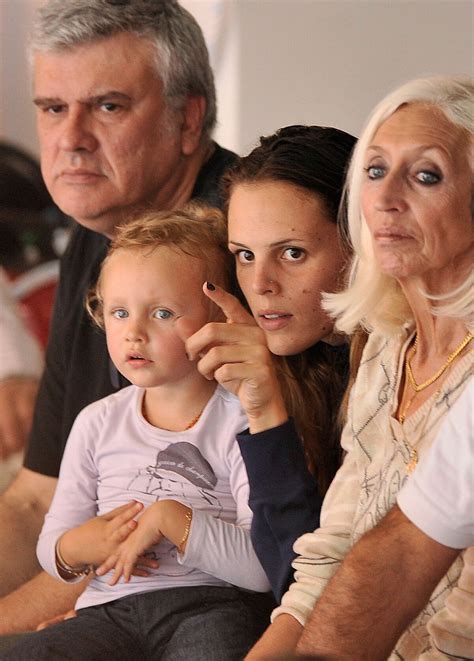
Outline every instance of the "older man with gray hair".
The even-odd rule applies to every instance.
[[[24,465],[15,481],[0,499],[0,595],[0,634],[34,629],[38,623],[70,608],[84,586],[65,586],[40,572],[35,555],[37,536],[51,501],[67,436],[77,413],[89,403],[103,397],[125,385],[109,361],[104,337],[92,329],[83,307],[84,296],[97,277],[99,266],[116,228],[145,206],[168,210],[179,207],[192,198],[219,206],[218,182],[222,173],[236,157],[213,142],[210,135],[217,119],[213,77],[202,33],[194,18],[174,0],[49,0],[37,13],[32,35],[31,50],[34,73],[34,90],[43,177],[56,204],[78,222],[63,260],[44,374],[40,388],[32,431]]]

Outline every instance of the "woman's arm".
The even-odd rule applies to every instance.
[[[296,539],[303,534],[319,527],[321,501],[314,476],[308,471],[301,443],[291,419],[282,425],[258,434],[240,433],[237,438],[247,470],[250,487],[249,505],[254,515],[251,526],[251,536],[257,554],[269,578],[275,598],[279,601],[293,579],[293,569],[291,564],[296,556],[293,546]]]

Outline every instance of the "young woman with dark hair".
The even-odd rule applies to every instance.
[[[238,282],[251,314],[234,297],[209,283],[204,288],[206,294],[224,310],[228,323],[209,323],[186,341],[189,357],[199,360],[199,370],[238,395],[249,419],[249,432],[238,437],[250,480],[250,505],[253,510],[252,540],[278,599],[291,580],[292,545],[297,536],[318,526],[321,501],[340,464],[341,402],[348,380],[348,344],[344,335],[333,335],[331,320],[321,306],[321,292],[335,292],[342,286],[349,252],[343,248],[344,214],[338,215],[346,168],[356,138],[338,129],[313,126],[289,126],[261,139],[260,144],[229,173],[226,179],[229,248],[235,255]]]

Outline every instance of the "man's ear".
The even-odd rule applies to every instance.
[[[183,110],[183,122],[181,128],[181,148],[183,154],[189,156],[193,154],[199,146],[202,136],[202,130],[205,112],[206,112],[206,102],[204,97],[200,96],[188,97]]]

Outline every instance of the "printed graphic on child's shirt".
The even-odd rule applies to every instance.
[[[190,505],[194,503],[205,501],[213,508],[213,516],[219,519],[223,508],[215,492],[215,488],[218,480],[212,467],[197,447],[187,442],[178,442],[170,444],[166,449],[157,452],[155,464],[139,470],[129,483],[126,489],[153,496],[155,500],[168,499],[175,499]],[[166,575],[173,575],[186,573],[185,568],[176,564],[177,548],[166,540],[164,540],[147,554],[161,563],[161,569],[158,573]]]

